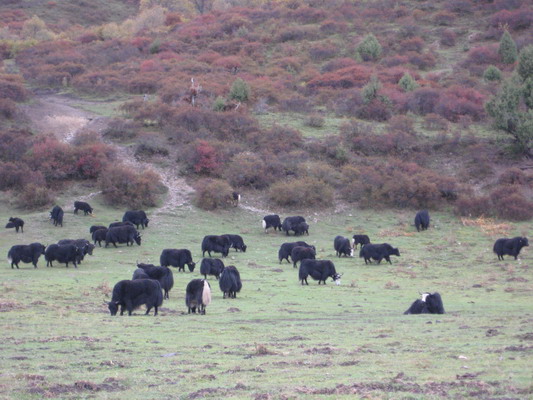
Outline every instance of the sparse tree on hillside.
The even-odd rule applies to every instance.
[[[230,90],[229,97],[234,100],[241,101],[239,102],[244,102],[248,100],[250,95],[250,89],[248,85],[245,81],[239,78],[234,81]]]
[[[361,57],[365,61],[369,61],[376,60],[381,54],[382,48],[379,42],[375,36],[371,33],[364,37],[364,38],[357,48],[357,51]]]
[[[406,72],[399,81],[398,84],[403,90],[407,92],[415,89],[418,88],[418,84],[416,82],[411,76],[410,74]]]
[[[27,39],[44,40],[42,41],[50,40],[54,39],[55,35],[51,31],[47,29],[46,23],[41,19],[35,15],[30,19],[26,20],[23,24],[21,34],[21,36]]]
[[[378,92],[381,88],[382,87],[381,83],[377,77],[377,76],[373,75],[368,83],[362,89],[362,96],[365,103],[366,104],[370,103],[373,100],[378,96]]]
[[[502,61],[507,64],[511,64],[515,62],[517,58],[518,54],[517,48],[516,44],[511,36],[507,30],[505,30],[501,38],[499,46],[498,52]]]

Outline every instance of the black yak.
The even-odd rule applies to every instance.
[[[282,224],[279,215],[268,215],[263,218],[262,222],[262,226],[266,233],[268,228],[274,228],[274,230],[278,230],[281,231],[282,229]]]
[[[18,270],[19,268],[18,264],[21,262],[26,263],[32,263],[36,269],[37,267],[37,263],[40,256],[45,254],[45,246],[40,243],[35,242],[28,245],[15,245],[11,247],[8,253],[8,261],[11,265],[12,270],[15,265]]]
[[[150,310],[153,308],[155,309],[154,316],[158,314],[158,308],[163,304],[163,296],[161,286],[158,281],[150,279],[141,279],[137,280],[123,280],[118,282],[113,288],[112,299],[108,304],[109,311],[112,316],[116,315],[120,305],[120,316],[127,309],[128,315],[132,316],[132,311],[142,305],[146,305],[147,309],[145,315],[149,314]]]
[[[353,235],[352,240],[352,246],[356,249],[358,244],[365,245],[370,243],[370,239],[369,239],[368,235]]]
[[[247,247],[244,243],[243,239],[240,235],[232,234],[224,234],[226,235],[221,235],[227,237],[230,243],[230,248],[234,248],[237,252],[238,251],[246,252]]]
[[[310,276],[315,280],[319,280],[318,281],[319,286],[322,281],[326,285],[327,278],[331,277],[335,281],[336,285],[340,285],[340,280],[342,275],[337,273],[334,265],[332,261],[328,260],[320,260],[306,259],[301,262],[299,272],[299,278],[302,285],[308,284],[307,278]]]
[[[11,217],[10,216],[9,221],[6,225],[5,228],[15,228],[17,234],[19,231],[19,227],[20,229],[22,234],[24,232],[23,230],[24,222],[21,218],[15,217]]]
[[[185,265],[187,265],[190,272],[193,272],[196,264],[193,261],[192,256],[190,250],[186,249],[164,249],[160,256],[160,265],[165,267],[172,266],[178,268],[178,272],[181,271],[185,272]]]
[[[206,280],[208,275],[213,275],[218,280],[222,272],[225,267],[223,261],[217,258],[203,258],[201,264],[200,268],[200,272]]]
[[[298,261],[301,261],[307,259],[315,259],[316,253],[315,248],[311,247],[303,246],[297,246],[292,249],[291,253],[291,257],[293,264],[294,268],[298,267],[296,265]]]
[[[400,252],[397,248],[393,248],[389,243],[385,243],[383,244],[367,244],[362,247],[360,251],[359,257],[364,259],[366,264],[374,259],[380,264],[381,260],[384,259],[391,264],[390,256],[393,255],[400,256]]]
[[[211,300],[211,291],[210,286],[207,280],[203,279],[192,279],[188,284],[186,288],[186,292],[185,301],[188,308],[188,313],[196,313],[196,309],[198,308],[198,313],[205,315],[206,313],[206,306],[210,304]]]
[[[220,275],[219,284],[220,288],[223,293],[223,298],[236,298],[236,294],[242,289],[242,284],[239,272],[235,266],[226,266]]]
[[[291,242],[283,243],[280,247],[278,254],[279,263],[281,264],[282,260],[285,259],[289,262],[289,258],[294,247],[300,246],[313,248],[316,253],[316,250],[314,246],[310,245],[303,241],[299,241],[297,242]]]
[[[504,260],[503,255],[507,255],[514,256],[515,261],[520,252],[523,247],[529,246],[528,239],[525,237],[515,237],[511,239],[505,238],[500,238],[494,243],[493,250],[497,255],[499,260]]]
[[[353,257],[353,249],[349,239],[342,236],[336,236],[334,240],[334,248],[336,252],[336,255],[340,257],[344,255],[347,257]]]
[[[140,269],[151,279],[158,280],[164,292],[164,298],[169,300],[169,292],[173,287],[174,283],[173,272],[168,267],[164,266],[156,266],[152,264],[148,264],[138,263],[137,265],[138,269]],[[138,274],[140,277],[140,272]]]
[[[291,216],[285,218],[282,224],[282,230],[287,234],[285,235],[289,235],[289,231],[294,231],[294,229],[298,224],[306,222],[305,218],[301,216]]]
[[[117,247],[116,243],[126,243],[128,247],[131,243],[132,247],[134,242],[141,246],[141,235],[136,229],[136,228],[130,225],[125,225],[123,226],[118,226],[109,228],[106,234],[105,243],[106,241],[105,247],[108,247],[108,244],[111,243],[116,247]]]
[[[79,201],[75,201],[74,204],[74,214],[78,214],[78,210],[82,210],[84,213],[84,215],[92,215],[93,213],[93,208],[86,202]]]
[[[56,205],[56,207],[55,205],[50,213],[50,218],[55,226],[63,226],[63,222],[64,212],[62,208],[60,206]]]
[[[436,292],[432,294],[430,293],[421,293],[421,299],[415,300],[409,308],[409,309],[404,312],[404,314],[424,314],[428,313],[433,314],[443,314],[445,313],[441,297],[439,293]]]
[[[80,258],[81,258],[84,251],[73,244],[58,245],[60,244],[51,244],[46,248],[45,255],[45,259],[47,262],[47,266],[53,267],[53,261],[56,261],[60,263],[65,263],[67,268],[70,261],[76,269]]]
[[[205,257],[205,252],[208,252],[209,257],[211,257],[211,252],[221,253],[224,258],[228,255],[230,247],[231,247],[231,243],[228,237],[224,235],[208,235],[203,238],[201,246],[202,250],[202,257]]]
[[[137,230],[138,229],[140,224],[143,229],[148,226],[149,220],[144,210],[130,210],[130,211],[126,211],[122,219],[122,222],[129,222],[136,226]]]
[[[430,218],[429,214],[427,210],[422,210],[417,213],[414,220],[417,231],[423,230],[427,230],[429,228],[430,222]]]
[[[103,241],[105,242],[108,230],[108,228],[104,227],[102,229],[98,229],[93,232],[92,234],[92,238],[95,246],[98,241],[98,243],[101,248],[101,242]]]

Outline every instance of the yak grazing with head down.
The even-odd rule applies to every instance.
[[[333,262],[329,260],[320,260],[306,259],[301,261],[299,272],[299,278],[302,285],[308,284],[307,278],[310,276],[315,280],[319,280],[318,281],[319,286],[322,281],[326,285],[327,278],[331,277],[335,281],[336,285],[340,285],[341,274],[338,274],[335,269]]]
[[[148,279],[141,279],[137,280],[124,280],[120,281],[113,287],[112,300],[107,304],[111,315],[116,315],[120,305],[120,316],[127,309],[128,315],[132,316],[132,311],[142,305],[146,305],[146,316],[153,307],[155,309],[154,316],[158,314],[158,308],[163,304],[163,296],[160,283],[156,280]]]
[[[511,239],[505,238],[501,238],[497,240],[494,245],[493,250],[498,256],[498,260],[504,260],[502,255],[507,255],[514,256],[515,261],[520,252],[523,247],[529,246],[528,239],[525,237],[515,237]]]
[[[220,275],[219,284],[220,288],[223,293],[223,298],[236,298],[236,294],[242,289],[242,284],[239,272],[235,266],[226,266]]]
[[[205,315],[206,313],[206,306],[210,304],[211,300],[211,291],[210,286],[207,280],[203,279],[194,279],[189,282],[186,288],[186,296],[185,301],[188,308],[188,313],[196,313],[196,309],[198,308],[198,313]]]
[[[427,292],[421,294],[421,299],[415,300],[409,308],[409,309],[404,312],[404,314],[443,314],[445,313],[442,300],[440,294],[436,292],[432,294]]]

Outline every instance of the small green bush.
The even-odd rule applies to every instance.
[[[501,70],[496,67],[492,65],[491,65],[484,71],[483,76],[483,78],[488,81],[501,81],[502,77],[502,75]]]
[[[325,119],[321,116],[317,114],[312,114],[305,118],[304,123],[305,126],[316,128],[322,128],[325,124]]]
[[[250,89],[248,85],[245,81],[238,77],[233,83],[231,87],[229,97],[234,100],[244,102],[248,100],[250,96]]]
[[[380,56],[382,52],[382,48],[379,42],[375,36],[371,33],[364,37],[364,38],[357,48],[358,53],[364,61],[369,61],[376,60]]]
[[[414,79],[415,78],[412,78],[410,74],[406,72],[399,81],[398,84],[405,92],[411,91],[415,89],[419,86]]]

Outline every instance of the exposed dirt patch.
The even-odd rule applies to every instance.
[[[528,333],[520,335],[515,336],[520,340],[533,341],[533,332],[528,332]]]
[[[54,336],[56,337],[52,337],[41,339],[35,340],[35,342],[44,343],[52,342],[75,341],[87,342],[91,343],[96,342],[103,342],[101,341],[108,342],[112,340],[110,339],[100,339],[92,337],[84,336]]]
[[[62,95],[49,94],[45,95],[36,95],[33,102],[21,106],[30,121],[31,128],[37,134],[50,134],[65,142],[70,142],[80,130],[89,130],[97,133],[101,136],[109,124],[110,118],[100,116],[94,113],[73,107],[73,104],[88,107],[101,104],[106,102],[89,101]],[[194,191],[179,174],[176,163],[167,161],[176,159],[176,154],[170,154],[165,161],[168,165],[150,163],[136,159],[134,155],[134,148],[107,142],[115,146],[117,157],[121,162],[138,170],[152,169],[160,175],[162,182],[168,189],[167,198],[163,205],[150,216],[153,222],[157,222],[159,215],[168,212],[173,212],[176,207],[189,204],[189,197]],[[79,200],[86,200],[100,192],[95,192],[86,196],[78,197]]]
[[[321,348],[314,348],[303,351],[307,354],[333,354],[335,350],[330,347],[323,347]]]
[[[32,394],[37,394],[47,398],[56,398],[59,396],[75,393],[79,394],[89,392],[99,392],[101,391],[112,392],[125,390],[126,388],[120,381],[111,377],[106,379],[100,384],[88,381],[77,381],[73,384],[58,384],[50,386],[45,386],[42,381],[35,382],[31,382],[29,386],[28,392]]]
[[[8,312],[16,310],[25,308],[24,306],[19,303],[15,301],[7,300],[0,300],[0,312]]]

